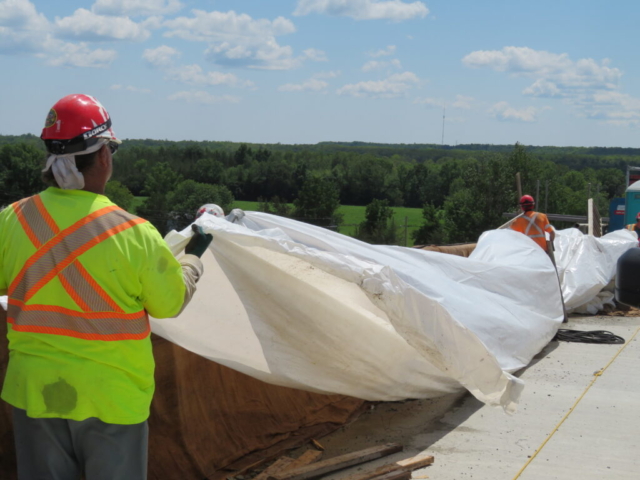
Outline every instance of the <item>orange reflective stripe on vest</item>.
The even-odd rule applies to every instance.
[[[42,203],[38,195],[21,201],[13,205],[16,215],[27,235],[37,249],[27,261],[9,287],[9,303],[8,320],[15,330],[63,335],[94,340],[116,340],[144,338],[149,332],[148,318],[144,310],[127,315],[101,287],[77,259],[80,255],[111,236],[146,221],[132,215],[115,206],[106,207],[91,214],[61,231]],[[77,305],[81,308],[81,312],[50,305],[28,305],[29,301],[35,294],[55,277],[59,278],[62,285]]]

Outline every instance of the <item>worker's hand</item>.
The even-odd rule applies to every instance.
[[[200,226],[193,224],[192,229],[194,233],[192,237],[188,243],[185,248],[185,253],[195,255],[201,257],[211,242],[214,237],[210,234],[205,234],[203,229]]]

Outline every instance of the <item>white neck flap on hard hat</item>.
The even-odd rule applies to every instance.
[[[101,138],[97,143],[83,151],[76,152],[72,155],[67,154],[57,155],[51,154],[47,159],[45,167],[41,172],[45,172],[51,168],[55,179],[58,185],[62,189],[81,189],[85,187],[84,177],[82,173],[78,171],[75,161],[75,156],[93,153],[97,151],[110,140]]]

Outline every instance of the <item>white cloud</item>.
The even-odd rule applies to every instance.
[[[26,0],[12,0],[0,2],[0,52],[5,53],[36,53],[44,50],[46,45],[51,39],[49,21],[40,13],[38,13],[34,5],[30,2]]]
[[[75,11],[71,16],[60,18],[56,17],[55,23],[57,36],[61,38],[76,39],[88,41],[122,40],[135,41],[144,41],[150,37],[150,33],[147,29],[131,20],[127,17],[114,17],[98,15],[86,9],[80,8]]]
[[[96,49],[92,50],[84,43],[78,44],[56,41],[55,55],[53,52],[42,54],[38,54],[39,57],[45,58],[48,65],[58,67],[81,67],[104,68],[110,65],[117,57],[117,52],[113,50]]]
[[[458,94],[453,102],[447,102],[444,100],[439,98],[425,97],[420,97],[416,98],[413,102],[414,104],[423,105],[428,108],[441,109],[445,107],[449,107],[450,104],[452,108],[459,109],[471,109],[473,105],[475,99],[472,97],[465,96]]]
[[[143,53],[143,58],[152,66],[159,68],[164,68],[172,66],[174,62],[181,54],[177,49],[165,45],[163,45],[154,49],[146,49]]]
[[[368,53],[369,56],[374,58],[378,58],[384,56],[390,56],[394,54],[396,50],[396,46],[394,45],[390,45],[383,49],[373,52]]]
[[[588,96],[581,98],[581,106],[586,117],[591,119],[600,120],[610,124],[621,126],[640,126],[640,98],[614,91],[600,91]]]
[[[475,51],[464,57],[462,61],[466,66],[476,68],[485,67],[502,72],[507,72],[516,76],[537,78],[535,82],[523,92],[528,95],[543,96],[569,96],[581,91],[592,89],[615,89],[623,73],[619,69],[608,67],[608,60],[604,60],[599,64],[592,59],[580,59],[576,61],[572,61],[567,54],[556,54],[544,51],[537,51],[527,47],[505,47],[499,51]]]
[[[361,69],[364,73],[365,72],[376,70],[381,70],[386,68],[393,67],[398,69],[402,69],[402,65],[398,59],[393,59],[389,61],[382,61],[372,60],[365,63]]]
[[[204,85],[209,86],[224,85],[236,87],[250,87],[254,84],[249,81],[240,80],[236,75],[229,73],[224,73],[212,71],[206,72],[197,64],[192,64],[172,68],[167,71],[167,77],[171,79],[192,85]]]
[[[136,93],[141,93],[145,94],[152,93],[150,89],[134,87],[135,86],[127,86],[119,84],[113,84],[115,85],[111,85],[110,89],[118,91],[123,90]]]
[[[540,111],[547,109],[538,109],[534,107],[529,107],[518,109],[511,107],[506,101],[502,101],[495,104],[489,109],[489,113],[500,120],[525,122],[529,123],[537,121],[537,117]]]
[[[193,10],[191,17],[180,17],[164,22],[163,26],[167,28],[166,37],[174,37],[192,41],[208,42],[209,46],[205,53],[207,59],[220,65],[277,70],[286,70],[298,67],[306,60],[317,61],[326,61],[326,54],[320,50],[308,49],[296,57],[291,47],[279,45],[276,37],[296,32],[294,24],[283,16],[273,20],[263,19],[254,19],[246,14],[238,14],[233,11],[226,12]]]
[[[418,77],[413,72],[405,72],[389,76],[387,79],[376,81],[368,81],[345,85],[336,91],[340,95],[349,95],[358,97],[389,98],[401,96],[409,91],[415,84],[419,83]]]
[[[27,0],[6,0],[0,3],[0,26],[10,26],[19,29],[30,28],[30,29],[46,27],[48,23],[44,15],[38,13],[34,5]]]
[[[522,91],[524,95],[543,98],[560,99],[566,104],[574,107],[577,115],[619,124],[634,124],[636,116],[640,109],[637,105],[638,99],[619,92],[619,85],[623,72],[617,68],[611,67],[608,58],[598,62],[590,58],[571,60],[567,54],[559,54],[543,51],[538,51],[525,47],[505,47],[501,50],[473,52],[463,58],[462,62],[467,66],[477,68],[484,67],[509,74],[516,77],[533,78],[534,82]],[[517,114],[508,109],[510,118],[518,118],[528,122],[537,115],[536,111],[521,111]],[[498,111],[498,118],[503,114]]]
[[[303,54],[304,58],[314,61],[327,61],[326,53],[323,51],[317,49],[311,48],[303,51]]]
[[[30,53],[42,59],[50,66],[77,67],[106,67],[116,59],[117,53],[113,50],[100,49],[92,50],[85,42],[75,43],[65,42],[56,38],[54,25],[49,22],[44,15],[38,13],[34,5],[27,0],[6,0],[0,3],[0,53],[11,54]]]
[[[454,108],[465,109],[471,109],[474,99],[473,97],[464,96],[459,94],[457,96],[456,94],[456,99],[453,103],[452,105]]]
[[[445,104],[444,100],[433,98],[417,98],[412,102],[415,104],[424,105],[428,108],[436,108],[441,109],[443,108]]]
[[[225,85],[235,87],[253,87],[253,82],[239,79],[236,75],[229,73],[225,73],[214,71],[204,71],[202,67],[196,64],[186,65],[177,65],[175,61],[182,54],[176,49],[167,45],[163,45],[154,49],[148,49],[143,52],[143,57],[150,66],[157,68],[165,72],[166,78],[191,85],[199,85],[208,86]]]
[[[557,97],[563,97],[563,92],[554,82],[544,79],[538,79],[531,85],[523,90],[523,94],[532,96],[552,98]]]
[[[306,91],[319,92],[326,92],[326,88],[328,87],[328,83],[324,81],[314,78],[312,78],[307,80],[300,84],[286,84],[279,87],[278,88],[279,91],[292,92],[302,92]]]
[[[164,26],[170,30],[164,36],[175,37],[193,41],[228,42],[237,44],[242,43],[248,38],[250,42],[269,37],[273,37],[292,33],[296,31],[295,27],[291,21],[283,17],[279,17],[272,21],[265,19],[255,20],[247,14],[238,14],[233,11],[226,12],[193,10],[193,17],[179,17],[165,22]]]
[[[183,91],[172,94],[168,98],[168,100],[177,101],[182,101],[188,103],[192,103],[208,105],[219,103],[237,103],[241,101],[241,98],[229,95],[217,96],[211,94],[205,91]]]
[[[345,16],[353,18],[357,20],[369,20],[386,19],[396,21],[408,20],[417,17],[424,18],[430,11],[423,2],[418,1],[407,3],[400,0],[389,0],[385,1],[377,0],[298,0],[297,7],[293,14],[299,16],[315,13],[324,14],[334,16]]]
[[[146,16],[171,14],[180,10],[184,6],[179,0],[97,0],[92,7],[92,11],[98,14],[118,16]]]

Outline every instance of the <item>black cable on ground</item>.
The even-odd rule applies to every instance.
[[[625,344],[625,339],[610,332],[601,330],[595,331],[580,331],[576,330],[560,329],[557,333],[553,340],[569,342],[601,344]]]

